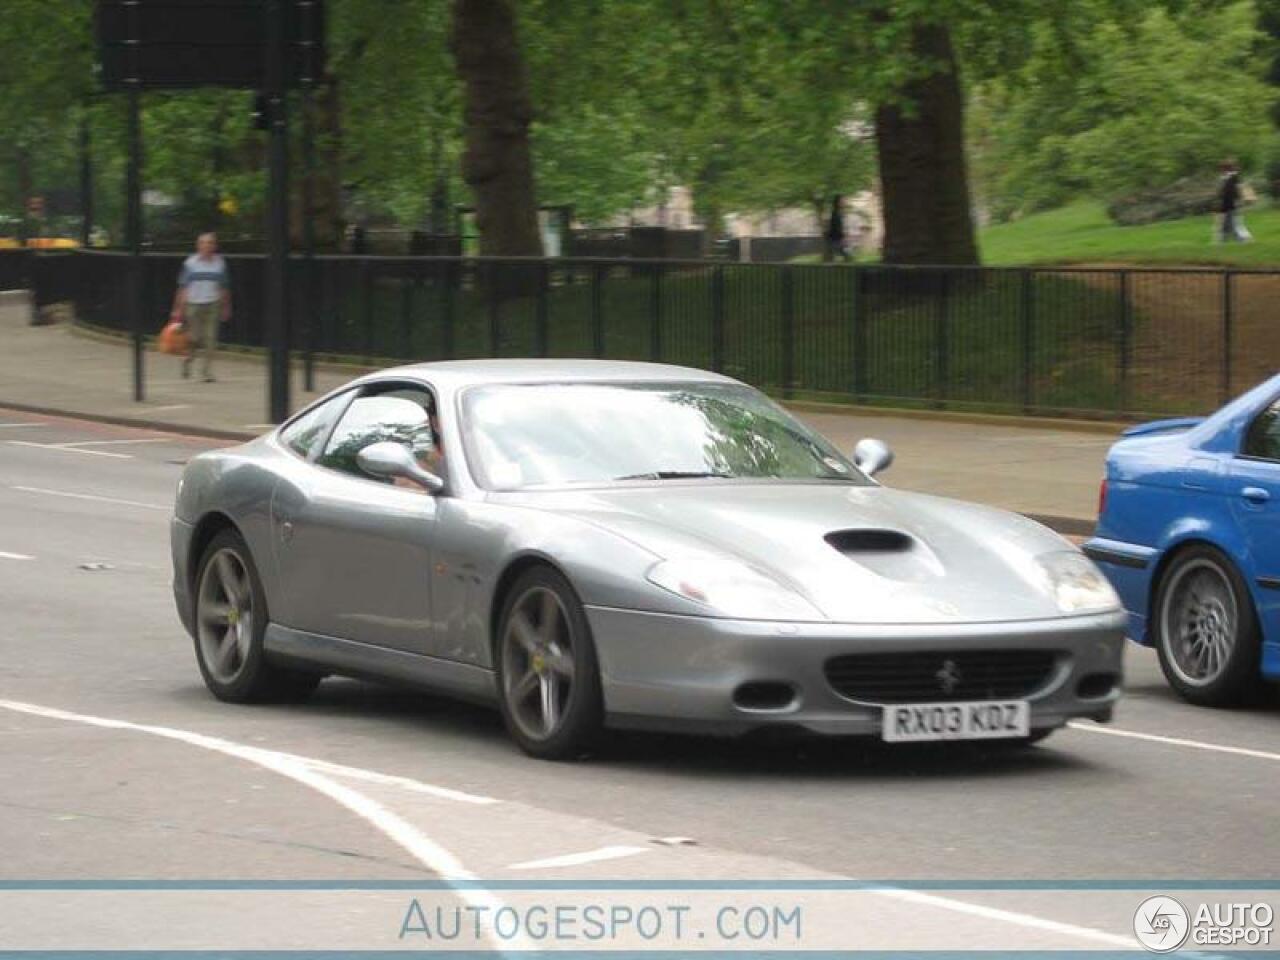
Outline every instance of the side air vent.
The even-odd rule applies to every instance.
[[[834,548],[844,554],[868,554],[901,553],[909,551],[914,543],[911,537],[898,531],[885,529],[851,529],[831,532],[823,538]]]

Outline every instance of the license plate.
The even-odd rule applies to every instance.
[[[883,712],[882,739],[888,742],[905,742],[1015,738],[1029,736],[1029,704],[1025,701],[984,701],[976,702],[909,704],[886,706]]]

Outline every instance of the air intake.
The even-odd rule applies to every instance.
[[[913,538],[899,531],[884,529],[851,529],[831,532],[825,536],[826,542],[843,554],[868,554],[901,553],[909,551],[913,545]]]

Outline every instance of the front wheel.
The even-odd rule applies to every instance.
[[[1221,551],[1206,545],[1192,547],[1178,554],[1159,581],[1154,607],[1156,642],[1161,668],[1172,687],[1187,701],[1200,705],[1219,707],[1235,706],[1251,700],[1261,686],[1259,670],[1260,637],[1257,619],[1246,585],[1235,567]]]
[[[511,737],[530,755],[547,760],[572,760],[586,753],[601,733],[603,724],[603,700],[599,670],[589,626],[579,600],[566,579],[548,567],[537,567],[523,574],[511,588],[501,609],[496,640],[497,683],[502,714]]]
[[[265,595],[249,549],[237,531],[225,530],[216,535],[204,552],[197,573],[194,613],[196,658],[207,687],[218,699],[236,703],[301,700],[310,695],[321,678],[317,674],[288,670],[266,660],[263,643],[268,614]]]

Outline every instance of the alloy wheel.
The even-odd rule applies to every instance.
[[[198,593],[197,611],[197,634],[203,660],[207,669],[216,680],[224,684],[233,683],[244,668],[249,656],[254,627],[253,593],[249,573],[243,561],[234,550],[225,547],[212,556],[204,568]]]
[[[575,678],[575,666],[571,625],[563,603],[554,591],[544,586],[535,586],[524,592],[512,606],[502,641],[504,694],[511,717],[525,736],[537,741],[547,740],[559,729],[567,712]]]
[[[1171,667],[1184,682],[1192,686],[1204,686],[1216,680],[1227,666],[1236,642],[1238,626],[1238,612],[1234,593],[1223,571],[1208,559],[1198,559],[1178,569],[1168,587],[1162,613],[1161,628]]]

